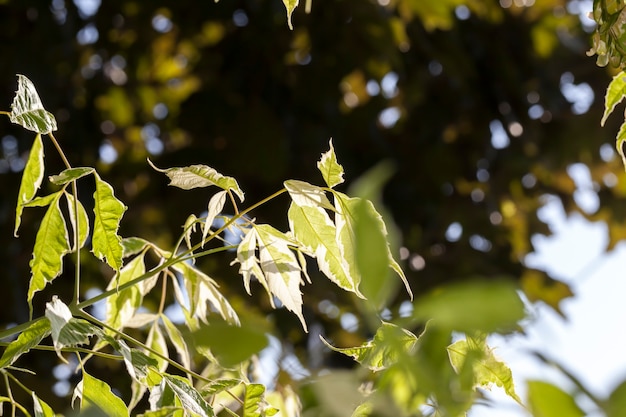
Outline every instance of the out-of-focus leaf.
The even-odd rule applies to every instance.
[[[623,164],[626,170],[626,120],[621,126],[616,137],[616,148],[622,160]]]
[[[521,278],[521,285],[522,289],[529,301],[534,302],[539,301],[543,302],[555,310],[559,315],[564,316],[560,308],[560,304],[563,300],[573,296],[573,292],[567,284],[548,277],[546,273],[538,270],[532,270],[530,269],[525,271]]]
[[[37,134],[30,151],[28,159],[25,166],[20,185],[16,210],[14,236],[17,237],[17,233],[21,222],[21,216],[24,205],[35,197],[37,191],[41,185],[43,179],[44,169],[44,155],[41,134]]]
[[[338,163],[331,138],[329,142],[330,150],[322,154],[320,161],[318,161],[317,166],[321,173],[328,187],[332,188],[344,182],[344,168]]]
[[[247,384],[244,398],[243,413],[243,417],[261,417],[262,413],[261,406],[264,400],[265,386],[261,384]]]
[[[116,271],[119,271],[122,266],[122,252],[121,237],[117,234],[122,216],[127,207],[114,196],[113,188],[107,182],[103,181],[97,173],[94,173],[96,188],[94,195],[94,212],[95,216],[92,241],[92,250],[95,256],[104,261]]]
[[[210,348],[211,352],[223,366],[228,367],[234,366],[248,359],[253,355],[261,351],[268,343],[267,337],[263,329],[255,325],[250,325],[244,322],[241,326],[235,326],[223,321],[214,320],[209,324],[201,324],[199,328],[191,333],[196,346],[205,347]]]
[[[505,363],[497,359],[494,354],[492,349],[486,344],[484,340],[480,341],[470,338],[464,340],[460,340],[454,343],[447,348],[451,363],[457,372],[460,373],[464,367],[471,366],[476,386],[484,387],[488,388],[494,384],[499,387],[503,388],[507,395],[517,402],[522,406],[522,401],[515,392],[514,383],[511,370]],[[476,356],[468,354],[471,351],[476,351]],[[469,359],[471,363],[466,363]]]
[[[81,405],[81,413],[89,413],[89,408],[94,407],[107,416],[112,417],[129,417],[129,412],[122,399],[115,395],[108,384],[90,375],[83,369],[83,378],[76,390],[80,391]]]
[[[91,174],[91,173],[95,172],[95,169],[91,167],[76,167],[74,168],[70,168],[63,171],[60,174],[49,177],[49,180],[53,183],[57,185],[64,185],[70,182]]]
[[[383,322],[377,331],[373,339],[357,347],[351,348],[337,348],[328,343],[324,338],[320,336],[321,340],[331,349],[344,354],[353,358],[362,365],[374,371],[380,371],[395,363],[404,355],[410,355],[418,339],[416,335],[409,331],[391,323]]]
[[[555,385],[542,381],[528,381],[528,403],[533,416],[538,417],[583,417],[585,414],[576,403],[573,397]]]
[[[42,134],[46,134],[51,132],[57,130],[56,120],[52,114],[44,109],[42,102],[33,84],[28,78],[23,75],[18,74],[18,88],[11,107],[11,111],[9,116],[12,123],[18,124],[27,129]]]
[[[42,290],[47,284],[51,282],[61,273],[63,257],[70,251],[70,244],[66,224],[59,206],[59,201],[60,193],[56,193],[47,211],[42,220],[38,230],[33,251],[33,257],[30,262],[30,266],[32,274],[29,287],[27,300],[30,306],[35,292]]]
[[[292,16],[293,12],[298,5],[299,4],[299,0],[283,0],[283,2],[286,8],[288,25],[291,30],[293,30],[292,20]]]
[[[17,339],[11,342],[5,349],[0,360],[0,369],[11,365],[23,354],[28,352],[32,348],[38,345],[41,340],[50,334],[50,322],[46,319],[42,319],[33,323],[19,335]]]
[[[179,167],[164,169],[159,169],[149,161],[150,165],[156,170],[166,174],[170,180],[170,185],[186,190],[202,187],[217,186],[227,191],[229,190],[235,193],[242,202],[244,199],[244,194],[237,182],[234,178],[222,175],[212,168],[205,165],[193,165],[185,167]]]
[[[243,382],[241,379],[230,379],[224,378],[226,379],[220,379],[212,382],[206,386],[202,387],[202,392],[203,396],[213,395],[220,392],[230,389],[237,386]]]
[[[622,417],[626,408],[626,381],[623,381],[613,390],[608,399],[604,408],[606,413],[607,417]]]
[[[416,301],[413,316],[417,320],[423,322],[432,319],[439,327],[468,333],[478,331],[488,333],[499,331],[509,331],[515,328],[518,321],[525,317],[524,306],[513,284],[505,281],[473,281],[449,285],[435,290]]]

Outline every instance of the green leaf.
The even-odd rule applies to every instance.
[[[101,333],[100,329],[85,320],[73,318],[70,310],[58,297],[54,296],[51,302],[46,303],[46,310],[45,315],[50,322],[51,333],[54,347],[59,357],[62,358],[61,353],[61,349],[65,347],[73,347],[77,345],[89,343],[89,336],[98,335]]]
[[[33,390],[32,394],[33,406],[35,417],[55,417],[56,415],[50,406],[45,402],[39,398],[37,396]]]
[[[186,263],[179,263],[171,267],[181,274],[190,299],[190,307],[192,316],[197,317],[202,321],[206,322],[209,312],[207,308],[207,302],[211,305],[213,309],[219,313],[223,319],[234,325],[239,325],[239,318],[236,312],[228,301],[218,289],[218,285],[215,281],[195,267]]]
[[[315,186],[303,181],[293,180],[286,180],[284,185],[291,197],[293,202],[299,206],[306,207],[325,208],[334,211],[335,209],[328,199],[325,191],[321,187]]]
[[[181,403],[183,407],[187,412],[191,412],[202,417],[211,417],[215,415],[209,403],[190,385],[188,381],[178,376],[172,375],[164,375],[164,381],[169,386]]]
[[[85,244],[87,240],[89,233],[89,220],[85,209],[80,200],[75,199],[74,196],[68,193],[63,193],[65,194],[68,206],[68,210],[71,226],[76,230],[78,222],[79,246],[81,249]],[[78,217],[78,221],[77,223],[76,213],[74,207],[75,203],[77,205]],[[73,244],[72,246],[73,250],[77,250],[76,249]]]
[[[122,216],[127,207],[115,197],[111,186],[100,178],[98,174],[94,173],[96,188],[94,195],[95,204],[94,209],[95,218],[94,222],[92,242],[92,250],[95,256],[101,260],[105,260],[107,264],[118,272],[122,266],[122,252],[121,238],[117,233]]]
[[[391,323],[383,322],[377,331],[373,339],[357,347],[349,348],[337,348],[328,343],[324,338],[319,336],[323,343],[332,350],[350,356],[362,365],[373,371],[379,371],[386,368],[395,363],[404,356],[410,355],[415,346],[418,339],[416,335],[409,331]]]
[[[169,364],[164,358],[169,358],[167,342],[158,324],[158,320],[155,320],[150,328],[146,341],[146,345],[151,348],[155,352],[161,355],[159,356],[152,352],[148,355],[158,363],[157,368],[160,372],[164,372],[167,368]]]
[[[606,413],[607,417],[622,417],[626,408],[626,381],[622,381],[613,391],[610,395],[608,399],[604,408]]]
[[[123,256],[124,258],[135,255],[142,251],[151,244],[151,243],[146,240],[142,238],[134,237],[129,237],[123,239],[121,243],[123,248]]]
[[[78,391],[83,391],[80,393],[81,401],[81,412],[87,411],[89,408],[94,407],[109,417],[125,417],[129,416],[129,412],[123,401],[112,392],[110,386],[104,382],[91,376],[84,369],[82,370],[83,378],[79,386]]]
[[[58,174],[59,175],[50,176],[49,179],[51,182],[57,185],[64,185],[70,182],[91,174],[91,173],[95,172],[95,169],[91,167],[76,167],[74,168],[67,169]]]
[[[358,277],[352,276],[350,268],[343,257],[336,239],[337,231],[327,212],[322,207],[300,206],[292,202],[288,211],[289,226],[296,240],[308,251],[315,254],[319,268],[330,280],[343,289],[359,294],[357,287]]]
[[[35,197],[37,191],[41,185],[43,179],[44,169],[44,155],[41,135],[37,134],[30,151],[23,173],[19,191],[16,212],[14,235],[16,238],[18,235],[18,231],[21,221],[21,216],[24,205]]]
[[[242,383],[242,379],[235,379],[223,378],[225,379],[220,379],[212,382],[202,388],[202,392],[203,396],[207,396],[216,394],[235,387]]]
[[[200,327],[192,332],[192,337],[196,346],[209,348],[211,352],[224,367],[233,367],[243,362],[266,347],[268,343],[267,337],[263,329],[257,325],[248,324],[244,323],[240,326],[234,326],[222,321],[214,320],[209,325],[201,324]]]
[[[37,197],[30,201],[24,204],[24,207],[46,207],[50,205],[55,199],[59,198],[59,197],[62,192],[63,191],[59,191],[42,197]]]
[[[499,331],[509,331],[515,329],[518,321],[524,318],[524,306],[513,284],[506,281],[471,281],[451,285],[437,289],[417,300],[415,304],[413,317],[418,320],[424,322],[432,319],[439,327],[469,333],[480,331],[487,333]]]
[[[137,310],[141,305],[143,298],[142,294],[138,285],[134,285],[113,294],[106,299],[106,312],[105,323],[112,328],[116,330],[122,330],[130,319],[134,316]],[[118,275],[112,279],[107,287],[107,291],[117,288],[121,285],[131,281],[145,273],[144,253],[142,253],[134,258],[123,267]],[[110,330],[107,330],[107,334],[112,334]]]
[[[298,5],[299,4],[299,0],[283,0],[283,2],[286,8],[287,15],[288,25],[291,30],[293,30],[292,20],[292,16],[293,12]]]
[[[506,394],[521,405],[523,405],[521,400],[515,392],[514,383],[511,370],[505,363],[497,359],[494,354],[492,349],[487,346],[484,340],[478,341],[472,338],[464,340],[460,340],[454,343],[447,348],[450,361],[456,372],[460,374],[465,367],[469,366],[473,371],[475,386],[479,386],[488,388],[494,384],[499,387],[503,388]]]
[[[265,390],[265,386],[261,384],[247,384],[244,398],[243,413],[243,417],[262,417],[262,411],[261,407],[263,403]]]
[[[621,102],[626,95],[626,72],[622,71],[615,75],[607,88],[605,96],[605,108],[603,116],[601,120],[601,125],[604,125],[608,117],[613,111],[617,105]]]
[[[35,292],[42,290],[47,284],[55,279],[61,272],[63,267],[62,263],[63,257],[70,251],[70,246],[66,224],[59,206],[59,201],[60,193],[56,193],[53,198],[47,211],[42,220],[38,230],[33,251],[33,257],[30,262],[31,274],[32,274],[29,287],[27,300],[30,306]]]
[[[50,333],[50,322],[43,318],[34,322],[25,330],[19,335],[17,339],[11,342],[5,349],[0,360],[0,369],[4,368],[13,364],[20,356],[39,344],[43,338],[47,337]]]
[[[300,291],[300,286],[302,282],[302,275],[300,266],[294,254],[289,247],[292,243],[283,233],[268,225],[259,225],[255,226],[259,251],[259,259],[261,267],[266,278],[270,292],[279,299],[284,306],[295,314],[300,320],[305,331],[307,331],[307,326],[302,313],[302,294]]]
[[[570,395],[559,388],[549,383],[542,381],[528,381],[528,403],[533,416],[538,417],[583,417],[585,414],[576,403],[574,399]]]
[[[329,142],[330,150],[323,154],[319,162],[318,160],[317,166],[321,173],[328,187],[332,188],[344,182],[344,168],[338,163],[334,149],[332,139]]]
[[[156,170],[166,174],[170,180],[170,185],[186,190],[203,187],[208,187],[214,185],[219,187],[226,191],[230,190],[234,192],[243,203],[244,195],[237,182],[234,178],[225,176],[219,173],[214,169],[205,165],[193,165],[185,167],[179,167],[164,169],[159,169],[149,161],[150,165]]]
[[[26,129],[42,134],[46,134],[57,129],[56,121],[53,115],[44,109],[42,102],[33,84],[27,77],[18,74],[18,89],[11,106],[10,121],[20,125]]]
[[[156,370],[158,366],[158,362],[144,353],[137,349],[132,349],[128,347],[124,341],[120,340],[117,344],[116,350],[117,350],[122,354],[128,373],[134,380],[139,382],[144,385],[154,386],[160,383],[161,378],[153,374],[152,370]]]

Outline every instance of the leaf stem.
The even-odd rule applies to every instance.
[[[73,208],[74,212],[74,247],[76,252],[74,292],[74,296],[71,305],[78,304],[80,296],[80,237],[79,233],[80,227],[80,220],[78,208],[78,194],[76,180],[71,181],[72,187],[72,193],[74,196]],[[71,169],[72,167],[59,144],[52,132],[49,132],[48,134],[67,169]]]

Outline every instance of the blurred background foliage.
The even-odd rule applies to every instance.
[[[8,111],[16,86],[15,73],[25,74],[35,83],[46,108],[54,113],[60,126],[56,135],[74,166],[95,166],[129,208],[122,221],[121,236],[141,236],[167,248],[174,243],[187,216],[204,212],[211,191],[188,192],[167,187],[167,181],[148,166],[146,157],[160,167],[206,164],[238,180],[250,205],[280,188],[283,180],[290,178],[322,183],[315,164],[331,137],[347,177],[347,186],[380,161],[390,161],[396,170],[384,190],[383,201],[401,233],[400,257],[416,296],[442,284],[476,278],[511,280],[519,284],[531,301],[543,301],[558,310],[560,301],[572,294],[568,286],[543,272],[525,268],[524,257],[533,250],[531,237],[550,231],[537,212],[549,195],[559,197],[566,211],[608,223],[609,249],[626,236],[623,209],[626,177],[613,148],[617,119],[601,130],[602,94],[610,79],[612,69],[599,69],[587,55],[593,24],[585,15],[593,8],[590,0],[339,0],[329,3],[313,1],[310,14],[301,5],[293,14],[294,31],[287,27],[284,5],[278,0],[165,1],[75,0],[0,0],[0,103]],[[322,333],[337,346],[356,346],[372,334],[354,313],[356,300],[320,278],[304,289],[307,320],[313,323],[312,339],[302,333],[296,318],[281,310],[273,311],[260,290],[252,300],[245,294],[230,253],[199,260],[202,269],[217,280],[238,311],[269,318],[285,359],[279,378],[296,378],[308,369],[347,365],[341,357],[323,354],[316,335]],[[0,325],[25,322],[29,316],[25,298],[29,275],[28,265],[40,212],[25,212],[19,241],[12,236],[15,200],[32,136],[0,119],[0,261],[3,266]],[[41,375],[26,382],[57,409],[68,400],[63,378],[47,380]],[[71,298],[74,265],[67,259],[65,277],[35,297],[36,316],[53,294]],[[286,196],[258,209],[252,215],[286,230]],[[86,264],[84,290],[102,291],[112,273],[94,262]],[[49,370],[56,364],[54,355],[29,355],[29,368]],[[408,308],[406,293],[399,292],[387,314],[396,317]],[[49,175],[64,169],[49,143],[46,148]],[[92,194],[87,181],[79,192],[84,196]],[[58,404],[43,393],[55,390]],[[110,379],[115,369],[103,369]]]

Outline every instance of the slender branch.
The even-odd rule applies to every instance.
[[[228,188],[227,193],[231,201],[235,215],[236,217],[239,214],[237,205],[232,192],[230,188],[229,190]]]
[[[11,114],[10,112],[4,111],[0,111],[0,115],[5,115],[10,116]]]
[[[74,210],[74,245],[76,253],[75,270],[74,297],[71,304],[76,304],[79,302],[80,294],[80,240],[79,232],[80,228],[80,221],[78,209],[78,194],[76,180],[72,180],[72,193],[74,197],[73,212]],[[59,144],[52,132],[49,132],[48,134],[68,170],[72,168],[72,167]]]

